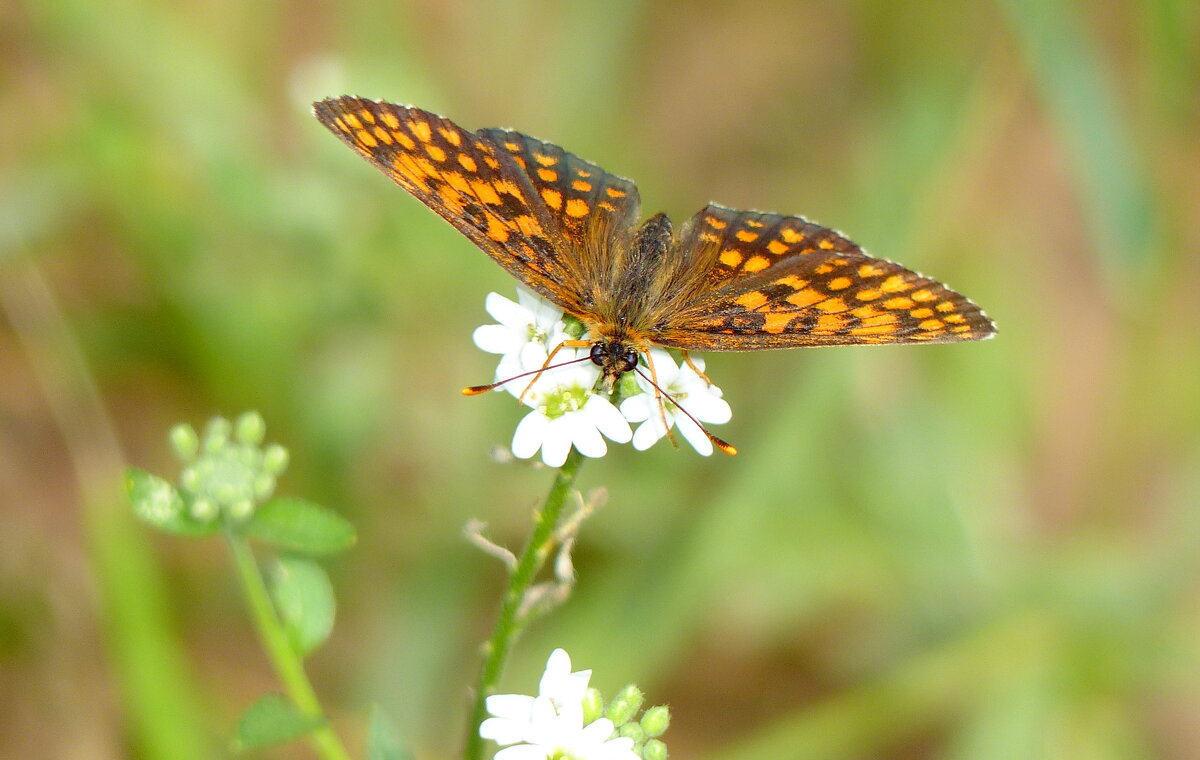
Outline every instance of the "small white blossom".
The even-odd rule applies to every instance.
[[[496,695],[486,698],[486,708],[493,717],[484,720],[480,726],[480,736],[507,747],[495,755],[496,760],[546,760],[550,758],[569,758],[573,760],[640,760],[633,749],[634,741],[627,737],[613,738],[614,725],[608,718],[600,718],[585,726],[583,722],[583,701],[591,674],[590,670],[572,673],[569,656],[563,649],[557,649],[550,655],[536,697],[521,695]]]
[[[564,331],[563,310],[523,286],[517,286],[518,301],[514,302],[497,293],[490,293],[485,300],[486,310],[499,324],[483,325],[475,330],[472,338],[478,347],[487,352],[502,355],[495,380],[502,380],[525,371],[534,371],[540,368],[553,348],[568,338]]]
[[[512,453],[519,458],[531,458],[540,448],[544,464],[558,468],[564,463],[572,445],[587,457],[602,457],[608,452],[604,436],[620,444],[631,441],[632,432],[628,422],[608,399],[593,392],[601,370],[593,363],[587,360],[545,372],[526,390],[520,380],[515,382],[523,387],[513,392],[523,395],[523,402],[534,409],[517,425],[511,447]],[[563,349],[556,355],[555,360],[586,359],[586,349]]]
[[[649,356],[658,385],[674,402],[658,394],[642,373],[649,377],[651,373],[645,368],[637,376],[637,382],[644,392],[623,401],[619,410],[630,423],[642,422],[631,439],[636,450],[645,450],[665,436],[670,427],[675,426],[685,439],[702,455],[709,456],[713,451],[713,444],[700,427],[681,411],[680,405],[699,421],[714,424],[723,424],[731,419],[732,413],[719,388],[710,384],[688,364],[677,365],[668,353],[660,349],[652,349]],[[703,358],[695,357],[691,360],[702,373],[704,368]]]

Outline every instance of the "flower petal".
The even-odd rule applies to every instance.
[[[632,443],[633,447],[639,451],[643,451],[649,448],[665,436],[665,431],[662,426],[661,421],[653,418],[642,423],[633,434]]]
[[[587,415],[581,412],[568,413],[564,418],[570,420],[570,431],[572,442],[577,449],[585,456],[593,458],[603,457],[607,452],[607,446],[602,436],[593,423],[592,419]]]
[[[628,422],[633,423],[644,421],[650,418],[650,407],[652,404],[652,394],[644,393],[624,399],[620,405],[619,410]]]
[[[632,431],[628,422],[618,409],[603,396],[593,396],[589,400],[584,410],[588,416],[592,425],[612,441],[619,443],[628,443],[632,437]]]
[[[564,463],[572,443],[571,431],[567,419],[568,415],[549,421],[544,430],[542,438],[542,460],[548,467],[560,467]]]
[[[485,307],[488,313],[498,322],[506,328],[515,329],[523,328],[533,321],[533,314],[529,309],[493,291],[485,298]]]
[[[481,738],[489,739],[502,746],[516,743],[524,740],[528,731],[528,723],[500,718],[487,718],[480,725],[479,731]]]
[[[681,416],[676,419],[676,428],[694,449],[703,456],[710,456],[713,452],[713,444],[697,424],[685,416]]]
[[[498,354],[506,354],[519,349],[521,345],[518,335],[508,328],[497,324],[479,326],[473,333],[472,338],[476,346],[486,352]]]
[[[528,720],[535,698],[527,695],[509,694],[487,696],[485,703],[487,711],[496,718],[514,720]]]
[[[494,756],[493,760],[546,760],[550,755],[553,750],[551,748],[541,747],[525,744],[508,747],[497,752]]]
[[[534,410],[525,416],[518,425],[514,433],[511,449],[514,456],[524,459],[532,457],[543,445],[544,440],[550,426],[550,421],[541,412]]]

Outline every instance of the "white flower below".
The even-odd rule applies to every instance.
[[[687,363],[678,366],[665,350],[651,349],[648,360],[652,363],[657,384],[671,399],[659,396],[647,378],[652,376],[647,367],[637,374],[637,382],[643,393],[624,400],[620,407],[621,414],[631,423],[642,422],[631,439],[636,450],[645,450],[665,436],[671,427],[676,427],[684,438],[702,455],[711,456],[714,445],[701,428],[681,410],[681,406],[697,420],[712,424],[723,424],[731,419],[732,413],[719,388],[711,384]],[[704,368],[703,359],[694,356],[692,361],[702,373]]]
[[[564,463],[572,445],[587,457],[602,457],[608,452],[604,437],[618,443],[630,442],[633,431],[618,409],[606,398],[593,392],[600,373],[599,367],[586,359],[586,349],[563,349],[556,355],[555,360],[584,359],[578,363],[545,371],[530,387],[518,380],[514,385],[522,385],[514,393],[523,396],[523,402],[534,408],[517,426],[511,446],[512,452],[517,458],[530,458],[541,449],[543,462],[550,467],[559,467]]]
[[[538,697],[522,695],[494,695],[487,698],[485,707],[492,716],[480,724],[480,736],[506,747],[495,755],[495,760],[547,760],[551,758],[568,758],[572,760],[641,760],[633,750],[634,742],[629,738],[613,738],[614,725],[608,718],[600,718],[584,726],[583,703],[591,673],[590,669],[572,673],[570,659],[565,650],[557,649],[550,655],[540,683]]]

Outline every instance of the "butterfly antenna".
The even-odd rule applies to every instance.
[[[712,434],[709,430],[669,394],[639,368],[635,367],[635,371],[653,387],[660,395],[668,400],[701,430],[714,446],[724,453],[731,456],[735,455],[739,452],[736,447]]]
[[[500,387],[512,381],[533,375],[534,378],[530,385],[536,380],[536,376],[550,370],[589,360],[591,358],[586,356],[556,364],[544,366],[536,370],[527,371],[490,384],[463,388],[460,393],[469,396],[479,395]]]

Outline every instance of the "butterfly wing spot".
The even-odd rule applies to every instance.
[[[812,306],[825,300],[826,296],[811,288],[803,288],[790,295],[785,299],[787,303],[797,308],[802,309]]]
[[[741,264],[744,271],[753,273],[765,269],[772,263],[766,256],[756,255],[750,257]]]
[[[418,140],[423,143],[429,143],[432,138],[432,130],[430,126],[426,121],[420,120],[410,120],[407,125],[411,134]]]
[[[544,202],[552,209],[556,211],[560,210],[563,204],[562,195],[559,191],[548,188],[544,188],[541,192],[541,196]]]

